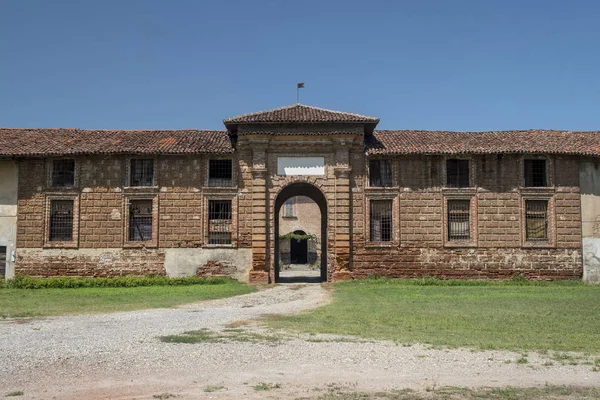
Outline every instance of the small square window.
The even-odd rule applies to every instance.
[[[51,181],[53,187],[73,187],[75,182],[75,161],[71,159],[62,159],[58,160],[52,160],[52,176]]]
[[[208,200],[208,244],[224,244],[228,245],[231,244],[232,212],[232,204],[231,200]]]
[[[448,241],[470,241],[471,237],[470,228],[470,200],[448,200],[447,204],[448,236]]]
[[[145,241],[152,240],[153,214],[152,212],[153,208],[153,200],[131,200],[129,204],[129,220],[128,241]]]
[[[548,241],[548,200],[525,200],[526,228],[525,226],[526,234],[526,241]]]
[[[529,160],[524,160],[524,164],[525,184],[526,187],[547,187],[546,164],[546,160],[540,159],[531,159]]]
[[[377,159],[369,161],[369,178],[370,186],[375,187],[389,187],[393,185],[392,180],[392,164],[391,160],[387,159]]]
[[[232,178],[232,160],[228,159],[210,159],[209,162],[208,181],[208,185],[214,187],[227,187],[232,186],[233,181]]]
[[[388,242],[392,241],[392,200],[372,200],[370,203],[370,241],[375,242]]]
[[[154,159],[131,159],[130,164],[130,186],[154,186]]]
[[[49,234],[48,239],[50,242],[56,241],[73,241],[73,227],[74,217],[73,213],[74,205],[74,200],[50,200]]]
[[[469,171],[469,160],[457,159],[448,159],[446,164],[447,178],[447,186],[453,188],[464,188],[470,186]]]

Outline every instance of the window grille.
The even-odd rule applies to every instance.
[[[49,236],[49,241],[73,241],[73,200],[51,200],[50,205]]]
[[[526,200],[526,240],[531,241],[543,241],[548,240],[548,218],[547,216],[548,200]]]
[[[469,160],[453,159],[447,159],[447,186],[457,188],[468,187],[470,186],[469,177]]]
[[[154,159],[132,159],[130,166],[130,186],[154,186]]]
[[[294,217],[295,215],[294,213],[295,197],[292,197],[285,201],[283,211],[283,217]]]
[[[388,187],[392,186],[392,164],[391,160],[387,159],[378,159],[369,161],[369,166],[370,186],[375,187]]]
[[[448,200],[447,206],[448,210],[448,240],[453,241],[470,241],[470,200]]]
[[[67,187],[74,186],[75,174],[75,160],[53,160],[52,165],[52,186],[57,187]]]
[[[530,187],[543,187],[547,186],[546,171],[546,160],[525,160],[525,186]]]
[[[215,187],[225,187],[232,186],[232,160],[228,159],[214,159],[209,161],[209,174],[208,185]]]
[[[392,240],[392,200],[374,200],[370,202],[370,240],[373,242],[387,242]]]
[[[7,247],[5,246],[0,246],[0,280],[4,278],[5,278],[6,272],[6,267],[7,251]]]
[[[129,241],[146,241],[152,239],[152,223],[153,217],[152,213],[153,207],[153,200],[131,200],[129,207]]]
[[[232,209],[232,205],[231,200],[209,200],[208,207],[209,207],[208,214],[208,244],[231,244]]]

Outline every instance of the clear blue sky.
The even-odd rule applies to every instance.
[[[380,117],[379,129],[491,130],[542,128],[581,130],[600,130],[600,1],[590,0],[389,0],[233,1],[155,0],[0,0],[0,127],[64,127],[122,129],[148,128],[157,129],[202,128],[223,130],[222,119],[243,113],[289,105],[296,102],[296,82],[306,82],[306,88],[301,91],[301,103]]]

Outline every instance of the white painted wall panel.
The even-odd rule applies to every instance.
[[[283,176],[307,175],[316,176],[321,176],[325,175],[324,157],[278,157],[277,162],[278,175]]]

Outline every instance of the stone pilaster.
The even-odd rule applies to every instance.
[[[268,231],[268,207],[267,188],[266,149],[268,141],[253,143],[252,180],[252,269],[250,272],[250,282],[257,283],[269,283],[269,268],[268,258],[269,254]]]
[[[350,270],[351,243],[350,239],[351,235],[351,208],[350,178],[351,168],[349,165],[349,143],[339,139],[336,143],[336,165],[334,169],[335,173],[335,208],[334,212],[335,220],[335,228],[334,251],[335,256],[334,271],[334,280],[339,280],[350,279],[351,275]]]

